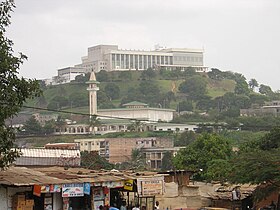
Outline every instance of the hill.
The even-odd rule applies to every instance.
[[[253,79],[248,82],[242,74],[231,72],[224,72],[214,68],[210,72],[198,73],[191,68],[185,71],[177,70],[172,71],[148,69],[144,71],[123,71],[111,72],[101,71],[95,74],[100,87],[97,95],[98,99],[98,109],[115,108],[120,107],[125,103],[133,101],[138,101],[149,104],[150,107],[154,107],[171,108],[181,113],[173,121],[177,123],[188,122],[226,122],[235,127],[240,123],[245,122],[237,119],[240,114],[239,110],[249,108],[253,105],[258,106],[263,105],[265,101],[280,100],[280,94],[272,91],[270,87],[262,84],[258,85],[257,81]],[[89,80],[89,74],[84,76],[77,76],[75,80],[68,84],[64,84],[53,86],[46,86],[42,83],[43,95],[39,98],[29,101],[25,104],[32,107],[34,106],[54,110],[62,110],[79,113],[88,114],[88,94],[86,82]],[[34,109],[27,109],[23,110],[26,114],[34,113]],[[64,118],[74,118],[69,114],[60,114]],[[259,93],[255,92],[254,89],[259,86]],[[81,122],[82,118],[75,118],[77,121]]]
[[[98,93],[98,102],[99,108],[120,107],[123,102],[129,100],[129,93],[144,84],[148,85],[153,84],[148,92],[152,90],[156,91],[163,96],[156,101],[146,98],[138,99],[152,106],[156,105],[156,102],[160,103],[167,108],[176,108],[179,102],[184,100],[184,98],[178,89],[181,83],[187,78],[191,78],[193,75],[175,78],[171,76],[162,75],[158,72],[150,78],[143,76],[143,72],[135,71],[129,72],[106,72],[104,77],[104,72],[97,73],[97,80],[100,81],[100,90]],[[84,79],[81,81],[73,81],[72,83],[43,87],[43,96],[37,99],[28,101],[26,105],[33,106],[46,107],[54,109],[69,109],[72,107],[72,111],[80,111],[88,105],[88,92],[86,89],[88,85],[84,83],[88,80]],[[196,74],[206,79],[207,89],[206,95],[210,96],[212,98],[223,95],[228,92],[234,92],[235,82],[236,81],[227,79],[219,81],[208,78],[206,74]],[[166,98],[167,93],[173,93],[174,96],[171,104],[163,103]],[[140,94],[145,95],[145,90],[140,90]],[[105,103],[109,103],[109,105],[105,105]]]

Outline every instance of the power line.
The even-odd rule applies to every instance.
[[[91,117],[95,117],[93,116],[100,117],[114,119],[126,120],[135,121],[155,122],[159,122],[158,121],[146,119],[141,119],[129,118],[113,116],[109,116],[96,114],[92,115],[87,113],[76,112],[63,110],[59,110],[46,108],[31,106],[24,105],[21,107],[27,108],[40,110],[45,111],[60,113],[71,114],[86,116]],[[0,104],[10,105],[8,103],[4,102],[0,102]],[[163,123],[165,122],[160,122]]]

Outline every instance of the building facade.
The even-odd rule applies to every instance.
[[[93,151],[98,152],[99,155],[105,158],[112,163],[117,163],[129,161],[131,158],[131,154],[133,149],[138,149],[140,150],[148,148],[173,148],[174,145],[172,139],[162,138],[151,137],[147,138],[117,138],[95,139],[77,139],[73,141],[78,144],[81,151],[86,151],[90,152]]]
[[[269,101],[271,102],[266,102],[263,106],[255,108],[244,109],[240,109],[240,116],[266,116],[268,115],[278,117],[276,116],[280,116],[280,101]]]
[[[102,70],[111,71],[141,70],[145,70],[149,68],[153,68],[156,69],[160,68],[164,68],[172,70],[177,68],[184,69],[191,67],[195,68],[198,71],[207,71],[207,69],[204,65],[203,49],[174,48],[162,49],[158,48],[154,50],[150,51],[142,50],[127,50],[119,49],[117,45],[99,45],[88,48],[88,55],[83,57],[82,58],[82,63],[74,66],[80,68],[84,68],[88,72],[95,71],[93,72],[98,72]]]
[[[71,81],[75,80],[75,77],[79,75],[85,75],[86,71],[85,68],[81,67],[65,67],[67,68],[58,69],[58,75],[54,77],[53,76],[52,85],[68,83]]]

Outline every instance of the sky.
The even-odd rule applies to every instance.
[[[274,91],[280,89],[280,35],[280,0],[274,0],[79,0],[49,0],[45,1],[31,0],[15,0],[16,7],[12,16],[7,36],[13,40],[15,52],[22,52],[28,56],[28,60],[23,65],[20,70],[20,75],[27,78],[45,79],[57,75],[57,69],[72,66],[81,63],[81,57],[87,55],[87,48],[100,44],[116,44],[122,49],[134,49],[153,50],[156,44],[170,48],[204,48],[204,65],[213,68],[217,68],[224,71],[231,71],[241,73],[249,80],[253,78],[261,84],[270,85]]]

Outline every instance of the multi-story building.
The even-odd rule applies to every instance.
[[[106,158],[109,162],[114,163],[129,161],[131,158],[131,154],[133,149],[138,149],[140,150],[148,148],[173,148],[173,142],[171,139],[163,138],[150,137],[148,138],[117,138],[95,139],[77,139],[73,141],[78,144],[81,151],[87,151],[89,152],[94,151],[99,153],[102,157]]]
[[[92,47],[88,48],[88,54],[89,55],[82,57],[82,63],[75,66],[81,68],[85,68],[87,73],[92,71],[97,72],[102,70],[111,71],[141,70],[145,70],[149,68],[164,68],[172,70],[177,68],[184,69],[191,67],[198,71],[207,71],[207,67],[204,67],[203,60],[203,49],[174,48],[166,48],[162,49],[158,48],[152,51],[138,50],[127,50],[119,49],[117,45],[99,45]]]
[[[86,73],[86,69],[82,67],[65,67],[67,68],[58,69],[58,75],[54,77],[53,76],[53,80],[52,84],[58,84],[69,83],[71,81],[75,80],[75,77],[79,75],[84,75]]]

